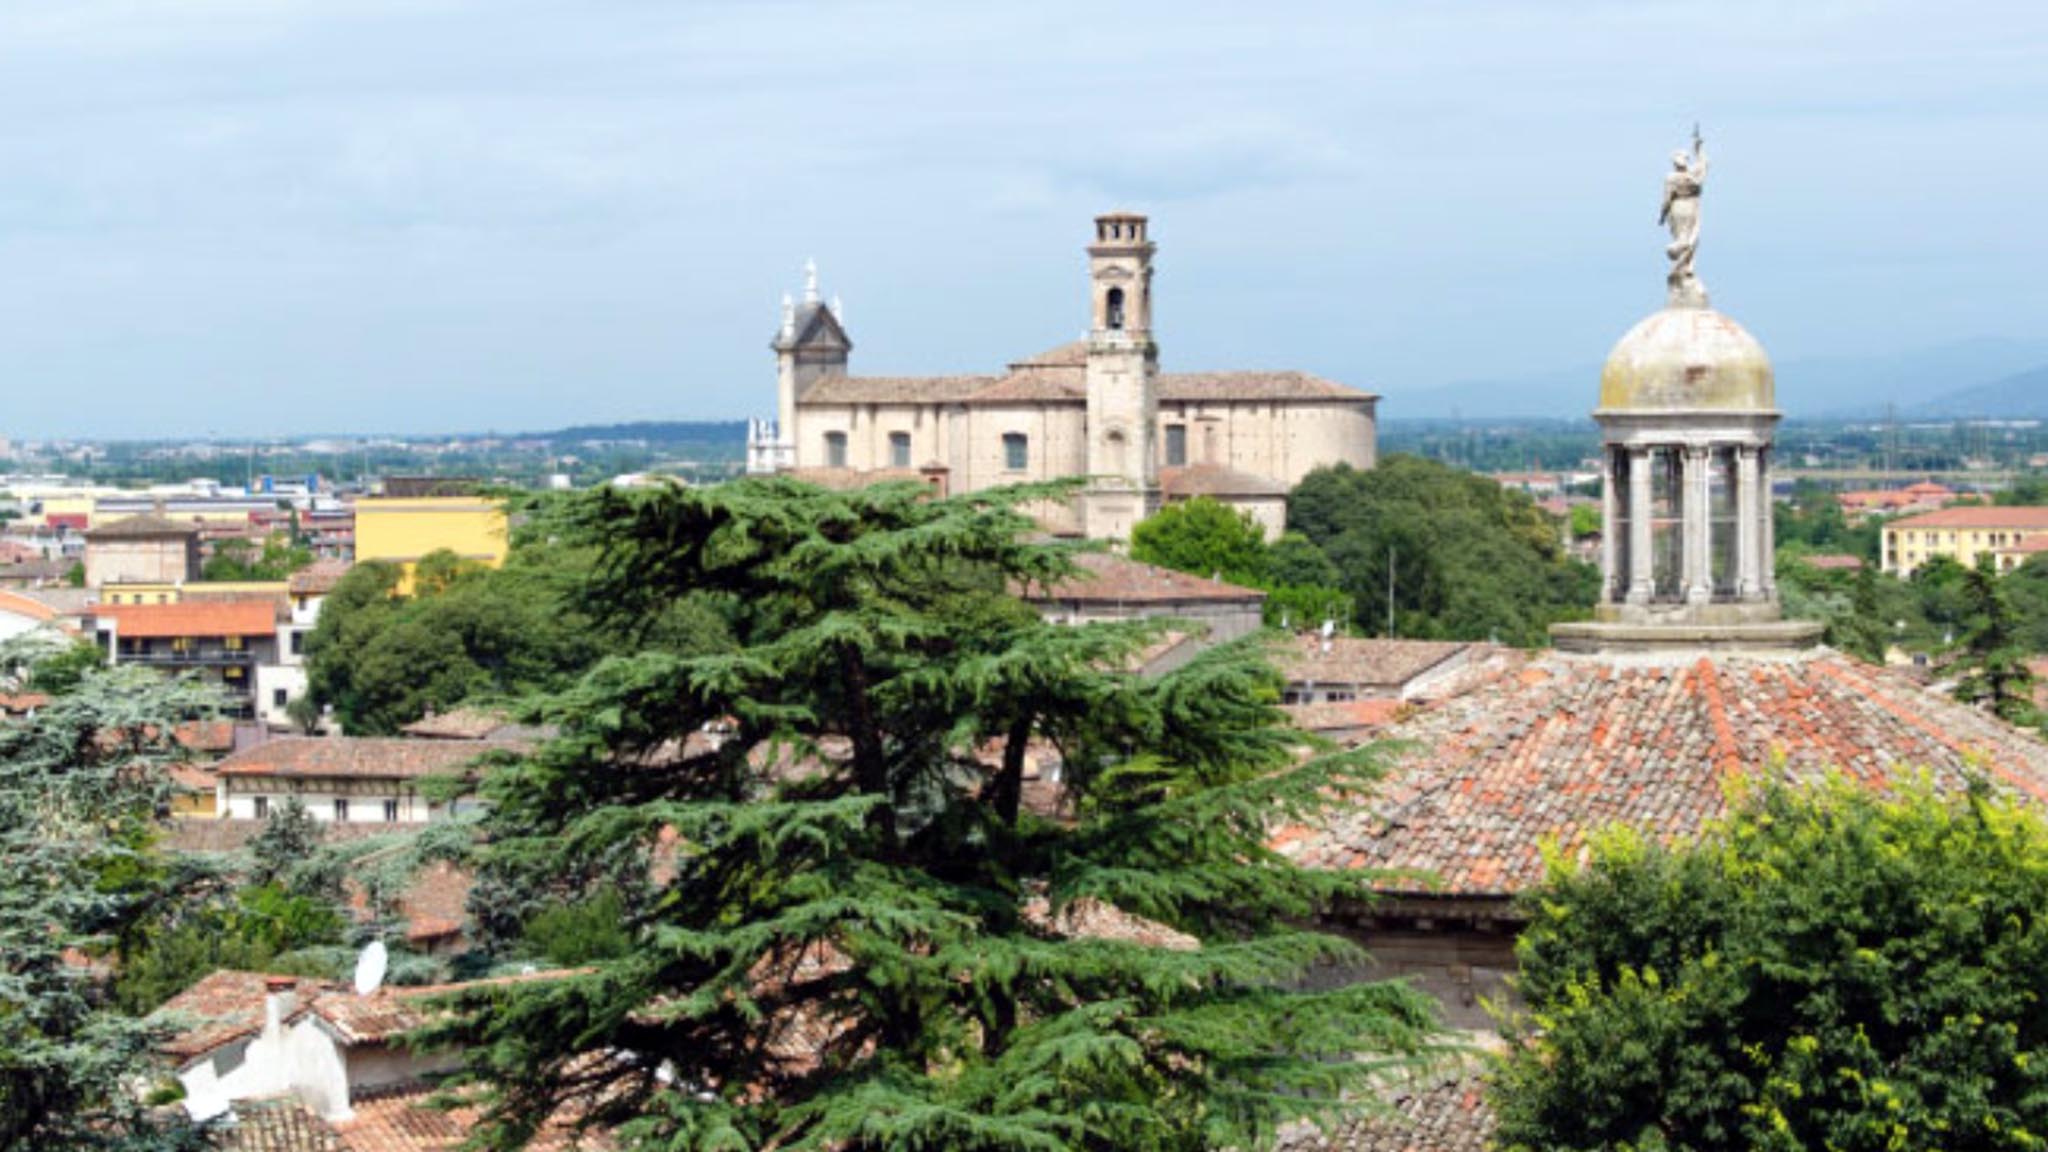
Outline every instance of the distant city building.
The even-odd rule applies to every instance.
[[[477,481],[440,478],[396,478],[386,481],[383,495],[359,499],[353,504],[355,561],[385,561],[402,566],[401,592],[410,594],[415,565],[425,555],[442,550],[493,567],[501,566],[509,551],[509,521],[502,503],[480,496]]]
[[[778,367],[778,416],[751,425],[747,469],[844,484],[894,478],[923,480],[941,491],[961,493],[1029,481],[1086,476],[1086,487],[1074,502],[1038,510],[1052,531],[1125,540],[1134,524],[1170,501],[1206,494],[1249,512],[1274,535],[1283,527],[1285,494],[1311,469],[1331,464],[1371,468],[1376,455],[1375,395],[1299,371],[1161,372],[1153,327],[1153,245],[1143,215],[1098,216],[1088,253],[1091,321],[1087,337],[1014,362],[998,374],[938,377],[863,377],[849,374],[850,341],[839,306],[821,300],[814,268],[809,270],[801,303],[785,299],[782,325],[772,344]]]
[[[1950,507],[1885,524],[1882,539],[1882,571],[1905,578],[1936,556],[1946,556],[1966,566],[1974,566],[1979,556],[1990,555],[2001,572],[2016,568],[2034,553],[2048,550],[2048,508],[1988,506]]]
[[[96,589],[119,583],[180,584],[198,578],[200,567],[200,532],[194,525],[173,521],[151,513],[119,519],[90,529],[85,534],[84,566],[86,587]]]
[[[229,714],[249,719],[257,715],[256,687],[258,666],[275,663],[280,606],[274,597],[219,600],[197,599],[181,603],[96,605],[84,609],[88,629],[107,653],[111,664],[136,664],[159,668],[169,673],[190,675],[221,688],[227,694]]]
[[[1938,483],[1923,480],[1898,490],[1861,490],[1842,492],[1835,498],[1846,517],[1854,521],[1860,521],[1874,515],[1900,515],[1935,510],[1958,498],[1958,493]]]

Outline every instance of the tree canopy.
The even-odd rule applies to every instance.
[[[1341,587],[1354,598],[1357,621],[1380,627],[1387,616],[1391,583],[1395,634],[1408,638],[1486,640],[1529,646],[1547,644],[1549,624],[1588,616],[1598,594],[1598,571],[1565,555],[1559,526],[1524,493],[1502,487],[1493,480],[1414,456],[1390,455],[1369,471],[1342,466],[1311,472],[1289,498],[1288,525],[1322,550],[1340,573]]]
[[[1982,793],[1942,796],[1914,783],[1891,799],[1839,778],[1806,790],[1774,785],[1750,794],[1696,842],[1666,848],[1625,827],[1594,841],[1583,869],[1559,858],[1546,882],[1523,900],[1531,922],[1516,946],[1526,1010],[1510,1018],[1505,1056],[1490,1095],[1507,1149],[1881,1150],[2038,1148],[2048,1131],[2048,1017],[2039,1009],[2048,993],[2048,828],[2037,814]]]
[[[1332,898],[1365,895],[1361,875],[1301,871],[1267,846],[1268,825],[1370,786],[1372,753],[1296,757],[1302,736],[1283,726],[1276,677],[1247,647],[1222,648],[1157,681],[1123,671],[1153,631],[1147,624],[1050,625],[1007,594],[1008,585],[1071,573],[1061,547],[1037,541],[1019,503],[1063,496],[1065,489],[1029,488],[937,500],[916,483],[834,493],[774,477],[716,487],[580,494],[564,522],[598,551],[584,603],[611,628],[634,633],[692,595],[727,603],[737,648],[703,655],[652,647],[603,661],[540,712],[562,735],[488,778],[484,898],[549,889],[540,911],[610,896],[625,934],[563,978],[483,989],[432,1040],[459,1043],[491,1103],[478,1136],[509,1147],[566,1099],[637,1147],[672,1149],[1253,1149],[1269,1145],[1281,1121],[1344,1115],[1371,1074],[1418,1059],[1435,1045],[1432,1005],[1404,985],[1305,990],[1303,978],[1320,963],[1358,961],[1354,946],[1300,926]],[[1035,760],[1062,785],[1057,811],[1028,801],[1026,773]],[[1103,933],[1075,926],[1106,919],[1129,930]]]
[[[513,700],[525,694],[561,690],[608,652],[628,650],[634,641],[604,627],[571,596],[593,561],[591,552],[564,546],[548,535],[545,516],[513,549],[503,569],[493,569],[442,550],[416,562],[412,596],[399,596],[401,572],[396,564],[374,561],[356,564],[323,601],[319,623],[306,642],[310,699],[332,708],[344,731],[356,735],[390,734],[432,710],[445,710],[471,700]],[[648,625],[656,642],[688,651],[715,648],[725,643],[723,621],[697,600],[685,598]]]
[[[30,717],[0,720],[0,1149],[173,1149],[197,1145],[192,1131],[146,1112],[134,1089],[159,1073],[151,1058],[152,1029],[109,1009],[78,957],[105,957],[170,885],[151,846],[156,824],[168,807],[168,764],[186,755],[173,736],[177,722],[212,711],[218,700],[200,688],[141,669],[88,669]]]
[[[1269,543],[1262,528],[1250,515],[1207,496],[1167,506],[1135,527],[1130,552],[1135,560],[1266,591],[1265,616],[1269,624],[1307,627],[1325,619],[1350,620],[1349,596],[1338,587],[1339,572],[1326,556],[1300,533],[1288,533]]]

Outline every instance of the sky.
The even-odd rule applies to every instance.
[[[1660,176],[1698,121],[1711,159],[1697,269],[1720,307],[1786,358],[1889,355],[1959,340],[2048,338],[2048,3],[1858,2],[1145,3],[642,0],[0,0],[0,436],[179,437],[533,430],[604,421],[731,419],[772,413],[778,303],[815,257],[827,292],[843,297],[857,373],[982,372],[1083,333],[1090,217],[1110,208],[1148,212],[1158,246],[1155,327],[1166,369],[1300,368],[1382,393],[1385,417],[1428,388],[1596,364],[1619,334],[1662,301]]]

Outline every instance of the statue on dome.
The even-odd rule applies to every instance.
[[[1670,303],[1674,306],[1705,307],[1706,294],[1693,269],[1699,233],[1699,201],[1708,165],[1698,124],[1694,126],[1691,152],[1681,149],[1673,153],[1673,170],[1665,176],[1659,223],[1668,226],[1671,239],[1665,250],[1671,266],[1667,279],[1670,291]]]

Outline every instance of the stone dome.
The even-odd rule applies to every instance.
[[[1774,372],[1761,344],[1733,320],[1707,307],[1670,307],[1648,316],[1622,337],[1610,354],[1602,370],[1600,412],[1696,410],[1760,412],[1775,411]]]

